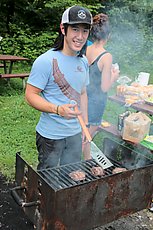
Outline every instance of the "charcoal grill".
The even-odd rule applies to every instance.
[[[153,161],[146,157],[128,148],[124,147],[112,140],[105,138],[103,151],[113,164],[113,166],[105,170],[105,176],[94,176],[91,172],[91,168],[94,166],[98,166],[94,160],[85,161],[53,168],[36,171],[18,154],[16,156],[16,187],[11,190],[11,193],[16,202],[22,207],[25,213],[36,227],[36,229],[40,230],[87,230],[104,225],[115,220],[146,208],[149,208],[151,203],[153,191]],[[69,173],[76,170],[80,170],[84,171],[86,175],[85,180],[77,182],[70,178]],[[127,171],[122,173],[112,174],[112,170],[116,167],[126,167]]]

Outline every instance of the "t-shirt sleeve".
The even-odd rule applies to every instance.
[[[45,87],[48,81],[49,77],[51,77],[52,67],[52,60],[45,59],[44,55],[41,55],[35,60],[32,66],[32,67],[27,83],[32,85],[38,88],[43,90]]]

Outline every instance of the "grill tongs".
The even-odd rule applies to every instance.
[[[106,169],[113,166],[113,165],[110,161],[104,154],[96,145],[92,140],[92,139],[87,127],[86,126],[81,115],[79,115],[77,116],[83,131],[84,131],[85,135],[87,139],[90,143],[91,153],[92,158],[104,169]],[[74,111],[78,111],[78,109],[77,104],[74,109],[76,110]]]

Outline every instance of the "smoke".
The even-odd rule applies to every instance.
[[[153,59],[153,41],[151,31],[147,25],[147,21],[145,12],[141,11],[142,12],[131,12],[128,7],[124,7],[119,10],[118,8],[114,8],[110,11],[108,13],[110,19],[111,29],[111,36],[109,41],[107,45],[107,49],[113,54],[114,62],[118,62],[120,66],[121,73],[125,74],[127,73],[132,74],[134,78],[140,71],[147,72],[151,72],[151,63]],[[152,49],[152,53],[151,50],[149,50]]]
[[[108,138],[107,137],[104,141],[104,154],[109,158],[120,164],[122,165],[120,166],[127,168],[128,170],[133,169],[144,167],[150,164],[153,164],[153,161],[142,155],[142,153],[139,153],[135,151],[132,147],[126,147]]]

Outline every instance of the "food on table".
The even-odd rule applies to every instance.
[[[145,101],[147,103],[153,105],[153,95],[152,97],[148,97]]]
[[[148,97],[147,101],[152,102],[153,102],[153,97]]]
[[[100,167],[96,166],[93,166],[91,169],[91,173],[95,176],[103,176],[105,174],[103,168],[99,166]]]
[[[101,124],[102,127],[107,128],[105,127],[110,127],[110,123],[106,121],[103,121]]]
[[[146,86],[142,86],[135,82],[132,83],[132,84],[128,86],[129,85],[118,85],[117,88],[117,94],[118,96],[131,97],[129,96],[133,97],[131,99],[136,101],[141,100],[141,101],[144,100],[149,97],[153,97],[153,85],[151,84]]]
[[[129,96],[125,96],[125,100],[126,104],[131,104],[139,102],[140,98],[138,96],[134,96],[130,95],[131,96],[127,95]]]
[[[126,86],[124,85],[118,85],[117,88],[117,95],[120,95],[118,96],[122,95],[121,96],[124,95],[125,91],[126,93]]]
[[[84,172],[80,170],[75,170],[77,171],[72,171],[69,175],[71,178],[72,179],[75,181],[81,181],[85,179],[85,172]]]
[[[138,103],[144,101],[146,101],[147,98],[152,96],[153,98],[152,94],[153,96],[153,85],[149,84],[151,85],[143,86],[140,85],[136,82],[134,82],[130,85],[118,85],[117,88],[117,95],[119,96],[123,96],[125,99],[126,104],[130,104],[129,105],[134,103]]]
[[[132,82],[131,85],[132,86],[136,87],[140,87],[140,84],[137,82]]]
[[[125,168],[116,167],[116,168],[112,170],[113,175],[114,174],[124,172],[128,170]]]
[[[153,135],[148,135],[143,139],[146,141],[153,143]]]

